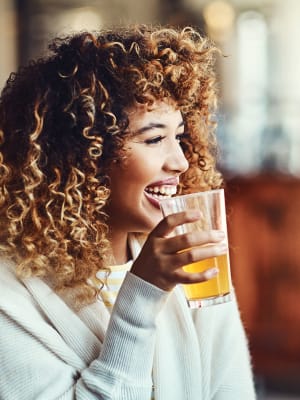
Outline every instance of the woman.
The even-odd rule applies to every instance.
[[[176,30],[157,27],[138,26],[133,28],[90,33],[81,33],[54,41],[50,47],[52,54],[29,65],[10,77],[2,93],[0,105],[1,153],[0,242],[1,258],[0,319],[1,333],[0,356],[2,371],[0,378],[0,399],[112,399],[133,400],[254,399],[254,392],[247,345],[236,302],[190,311],[177,284],[206,281],[219,272],[213,268],[198,274],[186,274],[181,267],[188,263],[221,254],[227,250],[220,244],[224,233],[216,231],[173,237],[169,235],[176,226],[199,218],[198,212],[179,213],[163,219],[159,207],[160,197],[218,188],[223,182],[215,167],[215,78],[213,70],[215,48],[191,28]],[[209,242],[215,246],[198,247]]]

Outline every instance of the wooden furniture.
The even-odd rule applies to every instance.
[[[226,199],[228,214],[228,225],[232,274],[243,319],[248,334],[255,372],[259,376],[263,378],[267,385],[273,386],[277,389],[284,389],[300,394],[300,238],[300,179],[283,176],[258,176],[254,177],[235,178],[228,181],[226,189]]]

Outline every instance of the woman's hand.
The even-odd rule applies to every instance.
[[[149,235],[138,257],[133,264],[131,272],[148,282],[164,290],[170,291],[176,284],[181,283],[187,284],[205,281],[215,276],[219,271],[215,268],[211,268],[199,273],[193,273],[185,272],[182,267],[191,263],[220,255],[226,253],[227,247],[222,241],[225,237],[223,232],[219,231],[198,231],[170,237],[170,233],[178,226],[183,224],[197,221],[200,217],[199,211],[189,211],[168,215],[159,223]]]

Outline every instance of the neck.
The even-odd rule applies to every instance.
[[[125,264],[131,257],[130,250],[128,246],[128,233],[126,232],[122,232],[111,230],[110,235],[109,235],[111,243],[114,259],[116,265],[123,264]]]

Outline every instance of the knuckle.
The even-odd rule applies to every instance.
[[[172,214],[170,215],[169,215],[166,217],[165,218],[164,223],[165,221],[166,228],[169,229],[173,228],[174,224],[174,215]]]
[[[173,281],[177,283],[182,282],[183,278],[182,280],[182,270],[180,269],[176,269],[173,273]]]
[[[156,237],[156,238],[153,239],[152,246],[152,251],[154,255],[158,257],[162,251],[162,243],[161,239]]]
[[[183,263],[182,262],[182,254],[177,254],[179,253],[175,254],[170,258],[170,262],[172,266],[172,268],[175,272],[178,268],[181,268]]]
[[[195,256],[195,253],[193,249],[190,249],[190,250],[186,252],[186,263],[189,264],[193,263],[198,260],[196,258]]]
[[[184,282],[185,284],[189,284],[194,283],[194,279],[192,275],[193,274],[188,273],[186,274],[185,274],[184,278]]]
[[[187,210],[183,210],[180,215],[182,215],[180,216],[184,219],[188,218],[188,211]]]
[[[160,253],[158,249],[153,249],[153,259],[154,263],[159,265],[160,263]]]
[[[193,246],[193,238],[191,233],[184,235],[182,239],[182,243],[184,247],[185,248],[189,248]]]

